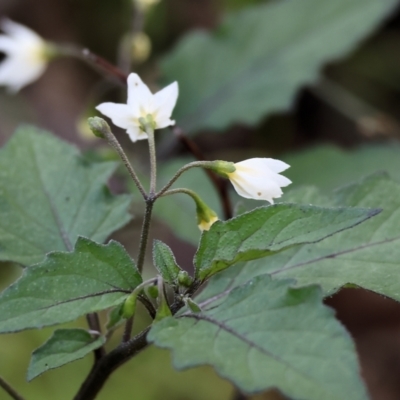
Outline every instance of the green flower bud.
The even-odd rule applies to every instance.
[[[95,136],[101,138],[105,138],[105,132],[110,132],[110,128],[106,121],[103,119],[99,117],[92,117],[88,119],[88,123],[91,130]]]
[[[186,287],[190,287],[191,286],[193,282],[193,278],[189,276],[189,274],[185,271],[180,271],[178,274],[178,281],[179,285]]]
[[[123,318],[128,319],[132,317],[134,315],[136,306],[137,298],[137,293],[133,292],[125,301],[125,303],[123,304],[121,313]]]
[[[146,287],[146,291],[149,297],[156,299],[157,298],[159,294],[158,287],[154,285],[153,285]]]

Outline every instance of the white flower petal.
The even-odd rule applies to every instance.
[[[33,31],[26,27],[9,20],[5,19],[0,21],[0,26],[4,32],[9,35],[0,35],[0,51],[5,52],[7,56],[5,60],[0,63],[0,84],[7,86],[13,91],[17,91],[22,87],[34,81],[42,75],[47,65],[47,60],[45,56],[47,46],[45,41]]]
[[[170,125],[170,123],[165,126],[166,121],[170,121],[170,118],[173,110],[176,104],[179,92],[178,85],[176,81],[158,92],[154,96],[154,103],[155,111],[154,109],[155,117],[155,121],[157,125],[157,128],[161,128],[161,125],[164,125],[163,127]]]
[[[130,126],[127,130],[127,134],[128,134],[132,142],[137,142],[135,141],[141,140],[148,139],[148,135],[144,132],[137,126]]]
[[[148,114],[152,114],[154,109],[153,104],[153,95],[147,86],[142,81],[140,77],[136,73],[131,73],[128,77],[128,96],[127,103],[131,110],[131,113],[139,118],[140,116],[144,117]]]
[[[126,129],[131,128],[134,124],[132,120],[132,116],[128,106],[124,104],[120,104],[108,102],[109,103],[103,103],[97,106],[96,109],[106,116],[110,118],[115,125],[121,128]]]
[[[4,35],[0,35],[0,51],[2,52],[9,53],[13,53],[15,48],[15,41],[10,38],[9,37]]]
[[[175,121],[168,118],[169,119],[157,120],[156,121],[156,129],[162,129],[166,127],[175,125]]]
[[[0,22],[0,27],[4,32],[17,41],[21,43],[28,42],[37,42],[39,43],[43,42],[42,38],[38,35],[32,30],[25,26],[6,18],[3,18]]]
[[[265,158],[265,165],[266,165],[274,172],[279,173],[284,171],[289,168],[290,168],[290,165],[289,165],[284,162],[280,160],[269,158]]]

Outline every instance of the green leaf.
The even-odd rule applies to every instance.
[[[28,370],[27,379],[30,381],[48,370],[53,369],[82,358],[94,350],[101,347],[106,341],[103,336],[94,337],[87,331],[80,329],[63,329],[55,331],[50,339],[44,344],[33,352],[30,364]]]
[[[355,349],[351,339],[345,330],[335,318],[332,310],[323,305],[320,288],[313,286],[296,289],[290,287],[292,281],[285,280],[273,281],[266,275],[255,279],[245,285],[232,290],[222,302],[216,298],[207,298],[199,305],[205,310],[201,313],[185,312],[177,318],[166,318],[153,326],[147,338],[158,346],[173,350],[174,367],[181,369],[207,364],[212,365],[221,376],[230,380],[245,392],[252,393],[276,387],[290,398],[313,400],[359,400],[369,398],[358,374],[358,367]]]
[[[54,252],[49,254],[43,262],[24,270],[22,277],[0,295],[0,333],[19,331],[31,328],[36,328],[71,321],[82,315],[101,310],[117,305],[124,301],[129,295],[142,281],[141,277],[134,263],[124,249],[119,243],[112,241],[107,245],[100,245],[83,238],[79,238],[73,252]]]
[[[328,2],[318,0],[284,1],[280,0],[253,7],[230,15],[213,34],[199,31],[187,35],[174,51],[167,56],[161,65],[166,81],[178,80],[180,88],[180,94],[174,116],[186,131],[193,132],[203,129],[223,130],[233,123],[255,124],[266,114],[289,109],[292,104],[294,96],[299,88],[316,80],[322,64],[346,55],[380,24],[398,4],[398,0],[337,0]]]
[[[287,247],[302,243],[315,243],[335,233],[352,227],[377,214],[381,210],[373,209],[351,208],[326,208],[294,204],[278,204],[270,206],[261,207],[225,222],[219,221],[213,224],[209,231],[203,233],[195,258],[196,278],[204,279],[240,261],[250,260],[260,258]]]
[[[170,284],[174,284],[177,282],[179,273],[180,273],[181,269],[177,264],[173,253],[171,249],[165,244],[159,240],[155,240],[153,246],[153,257],[154,265],[157,269],[161,275],[164,281]]]
[[[48,252],[56,250],[71,250],[79,235],[87,237],[98,242],[103,242],[112,232],[126,224],[130,219],[128,209],[131,200],[130,196],[113,196],[105,185],[116,167],[116,163],[89,163],[79,153],[77,149],[49,134],[30,127],[23,127],[18,130],[8,143],[0,152],[0,260],[8,260],[28,265],[41,261]]]
[[[313,245],[297,246],[271,255],[263,260],[255,261],[235,266],[219,275],[212,280],[206,290],[205,296],[217,295],[224,292],[228,288],[243,284],[256,276],[269,273],[273,278],[280,279],[289,277],[295,279],[299,285],[314,284],[319,284],[326,296],[330,295],[349,284],[367,289],[394,299],[400,302],[400,292],[398,280],[400,269],[400,184],[391,180],[384,174],[376,174],[338,191],[334,199],[336,204],[361,207],[380,206],[383,210],[379,215],[348,231],[344,231]],[[321,202],[322,197],[315,197]]]
[[[333,146],[329,146],[325,145],[292,154],[288,154],[283,160],[292,166],[285,172],[285,176],[292,180],[293,184],[290,187],[302,185],[315,185],[326,194],[340,186],[353,182],[378,171],[387,171],[393,178],[398,179],[400,167],[400,144],[396,142],[392,142],[387,144],[364,145],[352,150],[343,150]],[[318,168],[314,167],[318,164]]]

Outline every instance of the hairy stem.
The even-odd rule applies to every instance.
[[[132,179],[140,192],[142,196],[146,201],[147,195],[144,188],[141,183],[137,175],[129,161],[124,151],[116,138],[110,129],[103,129],[102,132],[109,143],[117,152],[124,165],[128,171]]]
[[[129,341],[121,343],[117,348],[113,350],[104,357],[96,364],[93,367],[85,381],[83,383],[74,399],[75,400],[91,400],[95,399],[109,377],[116,369],[128,361],[142,350],[147,347],[148,343],[146,337],[151,327],[148,327]],[[177,313],[184,305],[184,302],[179,298],[177,298],[170,308],[173,315]],[[185,295],[191,296],[198,290],[202,283],[201,281],[194,281],[192,285],[187,291]]]
[[[142,273],[143,269],[145,256],[147,245],[149,235],[151,219],[153,207],[155,200],[156,199],[152,197],[148,197],[146,201],[146,207],[143,221],[140,241],[138,258],[137,263],[137,267],[140,273]]]
[[[225,219],[229,219],[232,218],[233,214],[231,201],[228,192],[228,182],[217,175],[211,170],[206,169],[205,171],[208,177],[214,186],[219,196],[222,207],[224,214]],[[171,129],[175,136],[186,148],[198,161],[206,161],[206,158],[196,143],[184,134],[183,130],[178,126],[174,125]]]
[[[146,127],[146,132],[148,136],[149,153],[150,157],[150,196],[154,196],[156,189],[156,181],[157,172],[156,153],[155,142],[154,133],[154,129],[150,128],[151,127]]]
[[[95,399],[97,395],[110,375],[120,366],[126,362],[148,345],[146,338],[148,332],[151,328],[147,328],[131,340],[123,343],[111,352],[94,366],[90,372],[88,377],[82,385],[74,400],[91,400]]]
[[[84,49],[71,44],[57,44],[56,46],[59,56],[67,56],[76,58],[82,61],[99,72],[100,71],[104,74],[115,79],[120,83],[126,85],[127,81],[127,75],[117,67],[105,59],[98,55],[92,52],[88,49]]]
[[[8,384],[0,375],[0,386],[6,393],[10,395],[10,397],[14,399],[15,400],[24,400],[24,398],[13,388],[12,388],[10,384]]]
[[[155,197],[158,198],[164,195],[165,193],[175,182],[183,173],[192,168],[198,167],[209,168],[213,166],[213,162],[209,161],[196,161],[189,163],[184,166],[176,172],[176,173],[168,183],[157,193],[156,193]]]

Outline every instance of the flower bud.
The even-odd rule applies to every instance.
[[[180,286],[189,287],[192,285],[193,281],[193,280],[186,271],[180,271],[178,274],[178,282]]]
[[[106,121],[103,119],[99,117],[92,117],[88,119],[88,123],[91,130],[95,136],[101,138],[105,138],[105,132],[110,132],[110,128]]]
[[[146,287],[146,291],[149,297],[156,299],[157,298],[159,294],[158,287],[154,285],[153,285]]]
[[[136,306],[137,298],[137,293],[133,292],[125,301],[125,302],[122,307],[121,313],[123,318],[128,319],[132,317],[134,315]]]

